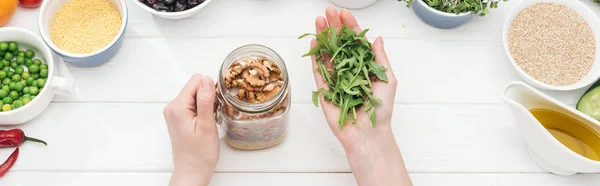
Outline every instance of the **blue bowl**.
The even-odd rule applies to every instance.
[[[109,61],[114,56],[117,54],[121,47],[123,42],[128,21],[128,9],[125,0],[107,0],[115,6],[121,15],[122,23],[120,30],[116,37],[105,47],[94,52],[85,54],[79,54],[68,52],[57,47],[52,41],[50,35],[50,27],[53,18],[56,13],[68,0],[53,0],[51,1],[44,1],[40,9],[38,25],[39,23],[39,30],[43,40],[52,50],[64,59],[64,61],[68,62],[76,66],[83,67],[92,67],[101,65]]]
[[[426,23],[434,27],[444,29],[448,29],[455,28],[462,25],[468,21],[476,15],[470,12],[458,14],[442,12],[433,8],[429,6],[422,0],[415,0],[411,6],[413,10],[420,19]]]

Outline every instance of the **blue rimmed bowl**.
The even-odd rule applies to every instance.
[[[123,42],[126,29],[128,22],[128,9],[125,0],[107,0],[110,2],[116,7],[120,14],[122,19],[122,24],[119,32],[115,38],[106,46],[92,53],[80,54],[68,52],[57,47],[53,42],[50,36],[50,29],[54,16],[62,6],[71,0],[52,0],[50,1],[46,0],[42,5],[40,9],[38,24],[40,33],[45,43],[56,53],[66,61],[76,66],[85,67],[92,67],[101,65],[109,61],[114,56],[117,54],[121,47]]]
[[[459,13],[461,14],[449,13],[443,12],[435,9],[426,4],[423,0],[414,0],[411,6],[413,10],[420,19],[424,22],[434,27],[444,29],[448,29],[455,28],[464,24],[474,17],[476,15],[471,12]]]

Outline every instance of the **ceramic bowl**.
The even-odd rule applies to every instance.
[[[468,12],[458,14],[452,13],[448,13],[437,10],[433,8],[428,5],[422,0],[415,0],[411,6],[416,15],[424,22],[434,27],[444,29],[448,29],[455,28],[464,24],[474,17],[475,14]]]
[[[503,31],[503,43],[505,51],[511,63],[521,78],[529,84],[539,89],[565,91],[574,90],[582,88],[592,84],[600,78],[600,51],[598,51],[600,48],[600,20],[595,13],[586,6],[586,5],[579,1],[567,0],[528,0],[526,1],[522,1],[510,12],[505,21]],[[571,85],[565,86],[559,86],[547,84],[537,80],[525,73],[518,65],[510,52],[508,37],[509,28],[511,24],[520,11],[534,4],[541,3],[544,2],[552,2],[564,5],[576,11],[589,25],[594,33],[596,41],[596,54],[594,63],[586,76],[579,81]]]
[[[149,12],[154,15],[165,19],[173,19],[173,20],[186,18],[194,15],[202,10],[205,6],[209,4],[212,0],[206,0],[202,3],[190,9],[179,12],[160,12],[146,5],[138,0],[130,0],[132,1],[137,5],[144,10]]]
[[[65,77],[59,77],[57,72],[61,62],[63,61],[58,61],[51,51],[41,38],[30,31],[19,28],[8,27],[4,28],[0,28],[0,41],[16,41],[22,49],[29,49],[33,50],[38,58],[47,64],[49,71],[45,86],[41,90],[37,96],[30,102],[22,107],[6,112],[0,112],[0,125],[13,125],[25,123],[39,115],[49,104],[56,93],[64,93],[69,90],[71,90],[73,84],[72,79]]]
[[[115,38],[105,47],[95,52],[84,54],[79,54],[68,52],[57,47],[50,38],[50,27],[54,16],[63,5],[70,0],[45,0],[40,9],[38,24],[41,35],[43,39],[49,47],[66,61],[76,66],[85,67],[91,67],[103,64],[109,61],[112,57],[118,53],[123,42],[128,20],[128,9],[125,0],[109,0],[117,9],[120,13],[122,18],[122,24],[119,32]]]
[[[375,3],[378,0],[331,0],[333,3],[341,7],[351,9],[359,9],[367,7]]]

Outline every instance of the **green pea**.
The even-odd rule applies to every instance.
[[[24,73],[24,68],[21,66],[17,66],[19,67],[15,68],[15,73],[20,75]]]
[[[22,65],[25,63],[25,57],[23,56],[18,56],[16,59],[16,63]]]
[[[8,96],[8,92],[4,90],[0,90],[0,99],[4,98]]]
[[[0,90],[4,91],[8,94],[10,91],[10,89],[8,85],[4,85],[6,86],[2,86],[2,88],[0,88]]]
[[[14,91],[11,91],[9,94],[10,98],[14,99],[12,100],[16,100],[20,97],[19,96],[18,92]]]
[[[7,96],[8,97],[3,98],[2,100],[4,104],[12,104],[13,102],[12,98]]]
[[[30,101],[31,103],[31,98],[27,97],[23,97],[22,100],[23,104],[25,105],[29,103]]]
[[[37,82],[37,80],[34,80],[31,85],[33,87],[38,87]]]
[[[8,78],[12,78],[15,74],[15,72],[13,71],[8,71],[7,76]]]
[[[11,52],[13,56],[18,56],[18,52],[20,51],[16,50]]]
[[[8,66],[4,66],[6,67],[3,67],[2,71],[6,72],[6,73],[10,72],[10,67]]]
[[[27,95],[29,92],[29,87],[24,87],[22,91],[23,93],[23,94]]]
[[[30,66],[29,65],[28,69],[30,73],[39,73],[40,70],[39,65],[34,64]],[[35,64],[35,61],[34,62]]]
[[[32,50],[28,49],[25,53],[25,57],[30,59],[34,57],[35,55],[35,54]]]
[[[23,51],[19,51],[17,55],[18,56],[25,57],[25,52]]]
[[[25,86],[23,83],[19,82],[20,83],[16,83],[15,87],[15,91],[20,92],[22,92]]]
[[[39,79],[40,78],[40,74],[39,73],[35,73],[31,75],[34,79]]]
[[[22,80],[20,79],[22,79],[20,74],[16,74],[12,77],[12,81],[14,82],[18,82]]]
[[[23,106],[24,106],[24,104],[22,100],[15,100],[13,104],[15,109],[17,109]]]
[[[2,84],[4,85],[8,85],[12,82],[10,78],[6,77],[8,78],[3,79]]]
[[[25,80],[29,78],[30,77],[31,77],[30,73],[28,72],[23,72],[21,75],[24,80],[25,78]],[[1,80],[1,75],[0,78]]]
[[[31,98],[31,95],[28,93],[26,93],[22,96],[25,98],[26,97]]]
[[[0,71],[0,79],[3,79],[7,77],[7,72],[3,71]]]
[[[4,51],[8,50],[9,44],[6,42],[0,42],[0,51]]]
[[[7,53],[4,55],[4,59],[7,60],[12,60],[14,56],[12,53]]]
[[[16,64],[16,61],[12,61],[10,64],[10,68],[11,67],[14,69],[19,66],[17,62]]]
[[[10,61],[3,59],[2,58],[2,62],[3,66],[9,66],[10,65]]]
[[[40,92],[37,91],[39,91],[38,87],[33,86],[29,88],[28,93],[32,95],[36,95]]]
[[[10,84],[9,82],[9,87],[11,90],[15,90],[16,88],[16,82],[11,82]]]
[[[48,69],[41,69],[40,72],[40,76],[44,78],[47,78],[48,76]]]
[[[36,59],[32,61],[34,62],[33,63],[39,66],[42,64],[41,60],[37,59]]]
[[[29,77],[26,79],[26,83],[28,86],[32,86],[32,84],[35,80],[35,78],[33,77]]]
[[[24,84],[22,85],[26,85],[26,81],[27,80],[23,79],[19,82],[18,83]]]
[[[27,66],[31,66],[33,64],[33,60],[29,59],[25,59],[25,65]]]
[[[13,41],[14,42],[10,42],[8,45],[8,50],[11,51],[18,51],[18,47],[17,43]]]
[[[11,105],[9,104],[4,104],[2,107],[2,111],[5,112],[11,111],[12,109]]]
[[[36,81],[39,88],[43,88],[46,82],[46,80],[44,79],[37,79]]]

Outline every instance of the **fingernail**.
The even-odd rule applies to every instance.
[[[213,85],[214,87],[213,83],[212,78],[211,78],[207,76],[203,78],[202,84],[202,88],[205,89],[211,88]]]

